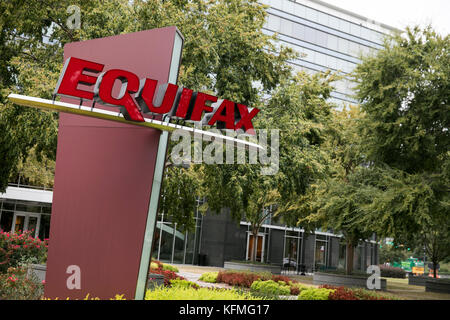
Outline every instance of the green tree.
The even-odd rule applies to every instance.
[[[250,228],[255,240],[260,227],[267,218],[282,218],[288,225],[296,225],[298,218],[306,206],[304,196],[312,183],[317,179],[326,175],[327,167],[327,153],[320,148],[325,142],[331,119],[331,105],[327,100],[332,89],[330,83],[335,80],[335,76],[328,74],[316,74],[311,76],[303,72],[282,80],[280,84],[263,107],[259,119],[255,123],[258,128],[279,130],[279,170],[272,175],[263,175],[261,170],[264,164],[225,164],[217,166],[205,165],[204,174],[204,191],[207,201],[207,208],[214,212],[220,213],[223,208],[229,208],[232,216],[237,222],[245,218],[250,224]],[[314,229],[312,225],[307,224],[309,228]],[[254,251],[251,257],[255,260]]]
[[[381,264],[388,263],[400,262],[407,259],[408,257],[407,251],[405,251],[403,247],[401,248],[397,248],[391,245],[385,245],[382,246],[379,250],[379,261]]]
[[[360,241],[369,238],[373,232],[364,221],[366,206],[371,203],[371,192],[366,183],[366,175],[369,169],[364,166],[365,157],[361,152],[360,144],[361,140],[358,131],[358,124],[364,117],[357,106],[350,106],[340,111],[334,111],[331,132],[326,142],[323,146],[323,150],[327,152],[330,159],[329,175],[319,181],[310,189],[308,206],[304,216],[300,218],[299,223],[312,223],[325,229],[330,229],[341,233],[346,243],[346,273],[351,274],[353,270],[354,249]]]
[[[275,35],[267,36],[261,31],[266,17],[265,7],[254,0],[231,0],[157,1],[89,0],[85,1],[59,0],[9,0],[0,2],[0,57],[0,137],[2,156],[0,160],[0,192],[5,189],[9,180],[21,174],[17,172],[19,160],[27,161],[28,151],[34,149],[39,161],[43,156],[55,161],[57,130],[57,114],[15,106],[7,102],[6,97],[11,92],[50,98],[62,67],[63,59],[63,47],[66,43],[174,25],[180,29],[185,39],[179,83],[194,90],[200,90],[250,106],[256,106],[262,94],[269,92],[291,71],[286,61],[294,56],[291,49],[283,48],[275,55]],[[70,29],[66,23],[70,15],[66,9],[71,5],[77,5],[81,12],[81,29]]]
[[[357,82],[357,97],[366,116],[361,124],[364,152],[373,169],[372,177],[373,201],[367,208],[366,221],[372,223],[379,235],[393,237],[399,242],[427,247],[427,254],[435,264],[449,255],[449,178],[450,112],[449,108],[450,40],[448,35],[444,37],[438,34],[430,27],[423,29],[416,27],[407,29],[405,35],[397,35],[385,42],[384,48],[375,55],[365,58],[355,71],[355,78]]]

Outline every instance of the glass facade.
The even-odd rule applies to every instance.
[[[316,234],[315,243],[315,269],[317,270],[328,265],[327,263],[328,253],[328,236]]]
[[[197,257],[196,252],[199,252],[200,237],[201,233],[202,216],[198,209],[199,206],[203,203],[203,199],[197,199],[197,207],[195,217],[195,229],[188,231],[181,230],[176,223],[173,223],[171,218],[164,214],[163,212],[159,214],[155,232],[155,244],[152,257],[163,262],[185,264],[193,264],[197,263]]]
[[[7,232],[13,231],[17,233],[24,231],[31,231],[33,236],[42,239],[49,238],[50,226],[51,204],[46,204],[27,201],[21,201],[9,199],[0,199],[0,230]]]
[[[374,29],[381,29],[378,24],[372,28],[367,27],[368,22],[356,24],[355,17],[346,19],[334,15],[331,9],[324,6],[322,10],[305,5],[304,1],[278,0],[265,0],[260,1],[268,6],[268,16],[263,31],[268,34],[278,33],[279,44],[290,47],[301,55],[291,62],[294,71],[321,72],[328,70],[335,71],[345,77],[334,84],[335,88],[331,100],[339,104],[356,102],[353,96],[353,85],[349,78],[349,74],[361,60],[361,56],[371,54],[382,47],[384,37],[392,30],[386,29],[382,32]]]
[[[301,255],[302,257],[302,241],[303,233],[299,231],[285,230],[284,241],[283,267],[291,269],[298,270],[298,268],[302,262]]]

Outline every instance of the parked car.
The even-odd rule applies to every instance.
[[[288,268],[288,267],[293,268],[297,268],[297,262],[295,260],[287,258],[284,258],[283,261],[283,267]]]

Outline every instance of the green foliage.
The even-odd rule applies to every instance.
[[[162,269],[165,270],[176,272],[179,272],[178,268],[169,264],[162,263],[164,264],[161,265],[163,265]]]
[[[374,232],[365,220],[366,214],[365,208],[372,200],[371,190],[365,185],[365,175],[366,167],[362,166],[364,162],[364,157],[360,149],[361,139],[357,129],[363,116],[358,107],[351,106],[340,111],[334,111],[328,137],[322,147],[322,152],[326,152],[329,157],[328,174],[311,187],[305,197],[306,203],[297,222],[302,225],[306,224],[318,226],[324,229],[342,233],[347,246],[347,273],[353,273],[353,250],[360,240],[369,237]]]
[[[145,296],[145,300],[261,300],[260,298],[254,297],[248,293],[240,292],[235,290],[221,289],[216,289],[200,288],[198,289],[177,287],[173,288],[158,287],[153,290],[148,290]]]
[[[34,149],[39,163],[43,154],[50,160],[56,160],[57,114],[14,106],[6,101],[6,96],[12,92],[46,98],[50,98],[62,68],[64,45],[70,42],[97,38],[175,25],[184,36],[185,40],[179,80],[179,84],[194,90],[200,90],[250,106],[255,106],[259,103],[261,94],[270,92],[291,69],[286,61],[296,55],[290,48],[282,48],[275,54],[276,36],[265,35],[262,31],[266,16],[265,7],[254,0],[219,0],[174,1],[70,0],[9,0],[0,2],[0,110],[0,192],[4,191],[10,179],[14,180],[23,173],[17,167],[20,161],[26,164],[29,150]],[[187,206],[181,207],[177,201],[172,208],[166,207],[178,222],[188,230],[191,226],[192,208],[195,204],[194,180],[185,178],[186,190],[181,198]],[[71,5],[79,6],[81,13],[81,29],[70,30],[65,23],[70,15],[66,9]],[[170,179],[177,182],[181,174],[171,174],[166,183],[167,193],[174,200]],[[48,183],[33,176],[28,181],[32,183]],[[45,174],[52,174],[52,166]],[[47,168],[46,163],[41,166]]]
[[[25,268],[21,267],[13,268],[15,267],[9,267],[6,273],[0,273],[0,300],[36,300],[41,298],[43,293],[43,284],[38,282],[37,280],[31,277],[27,276],[27,272]]]
[[[250,229],[253,234],[257,234],[258,230],[268,217],[275,218],[282,217],[286,224],[295,225],[300,214],[307,210],[304,195],[315,179],[322,177],[326,174],[327,166],[327,154],[321,150],[321,146],[324,142],[331,119],[331,105],[326,101],[332,89],[331,84],[337,77],[329,74],[319,74],[311,76],[305,73],[300,73],[295,76],[283,78],[280,85],[273,91],[271,97],[263,107],[259,119],[255,124],[258,128],[267,129],[278,129],[280,137],[279,156],[279,171],[272,175],[262,175],[262,164],[241,164],[214,166],[206,164],[203,169],[203,190],[208,203],[203,209],[218,213],[224,208],[229,208],[231,216],[237,221],[244,219],[251,224]],[[253,253],[250,257],[255,260]]]
[[[333,293],[334,291],[333,289],[319,288],[309,288],[301,291],[299,297],[298,295],[298,300],[328,300],[329,298],[330,293]]]
[[[417,27],[412,29],[407,28],[405,36],[398,35],[386,42],[383,50],[378,51],[377,55],[364,58],[363,63],[356,66],[355,77],[358,83],[357,94],[366,117],[361,126],[361,130],[365,138],[365,151],[369,159],[377,163],[384,163],[408,173],[434,172],[443,165],[450,141],[450,113],[448,102],[450,89],[450,35],[444,37],[437,34],[429,27],[422,30]]]
[[[360,123],[360,131],[363,137],[364,152],[372,165],[373,171],[368,179],[367,184],[372,187],[373,202],[367,207],[367,224],[370,220],[378,235],[393,237],[399,242],[412,247],[425,247],[428,257],[435,263],[449,255],[450,220],[449,211],[450,153],[448,149],[450,142],[450,115],[448,102],[449,96],[450,40],[449,36],[440,36],[429,27],[422,29],[416,27],[407,29],[404,36],[395,36],[385,43],[383,50],[378,51],[377,55],[365,58],[355,71],[355,78],[358,82],[357,94],[366,117]]]
[[[150,267],[152,269],[159,269],[159,265],[155,262],[152,261]]]
[[[47,252],[48,242],[47,240],[41,241],[40,239],[31,237],[31,231],[27,231],[20,234],[17,234],[13,232],[6,232],[0,231],[0,272],[5,272],[8,268],[13,267],[26,266],[29,264],[38,264],[45,263],[47,258]]]
[[[163,181],[160,210],[171,219],[179,225],[178,229],[193,230],[195,227],[195,223],[194,216],[196,212],[197,198],[200,195],[199,192],[200,185],[197,173],[193,168],[185,169],[171,166],[166,169],[166,175]]]
[[[291,290],[289,285],[282,281],[276,282],[272,280],[263,281],[261,280],[257,280],[252,283],[252,284],[250,288],[252,293],[256,293],[265,296],[271,297],[271,296],[290,295]]]
[[[218,274],[218,272],[205,272],[200,276],[199,280],[202,281],[210,283],[216,283]]]
[[[193,282],[186,280],[172,279],[174,280],[170,280],[170,284],[172,288],[190,288],[199,289],[199,285]]]
[[[387,263],[399,262],[406,259],[408,255],[407,251],[403,248],[395,248],[394,246],[388,245],[383,245],[382,247],[378,249],[379,258],[379,262],[382,264]]]

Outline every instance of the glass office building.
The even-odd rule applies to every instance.
[[[399,30],[377,22],[318,0],[262,0],[261,2],[269,6],[267,11],[269,15],[263,30],[267,34],[271,35],[277,33],[281,45],[290,47],[300,54],[298,58],[290,62],[296,71],[302,70],[315,73],[330,70],[343,75],[344,79],[335,83],[335,90],[332,94],[332,100],[338,104],[356,103],[353,97],[352,83],[349,78],[349,74],[360,61],[361,57],[382,48],[383,40],[386,35]]]

